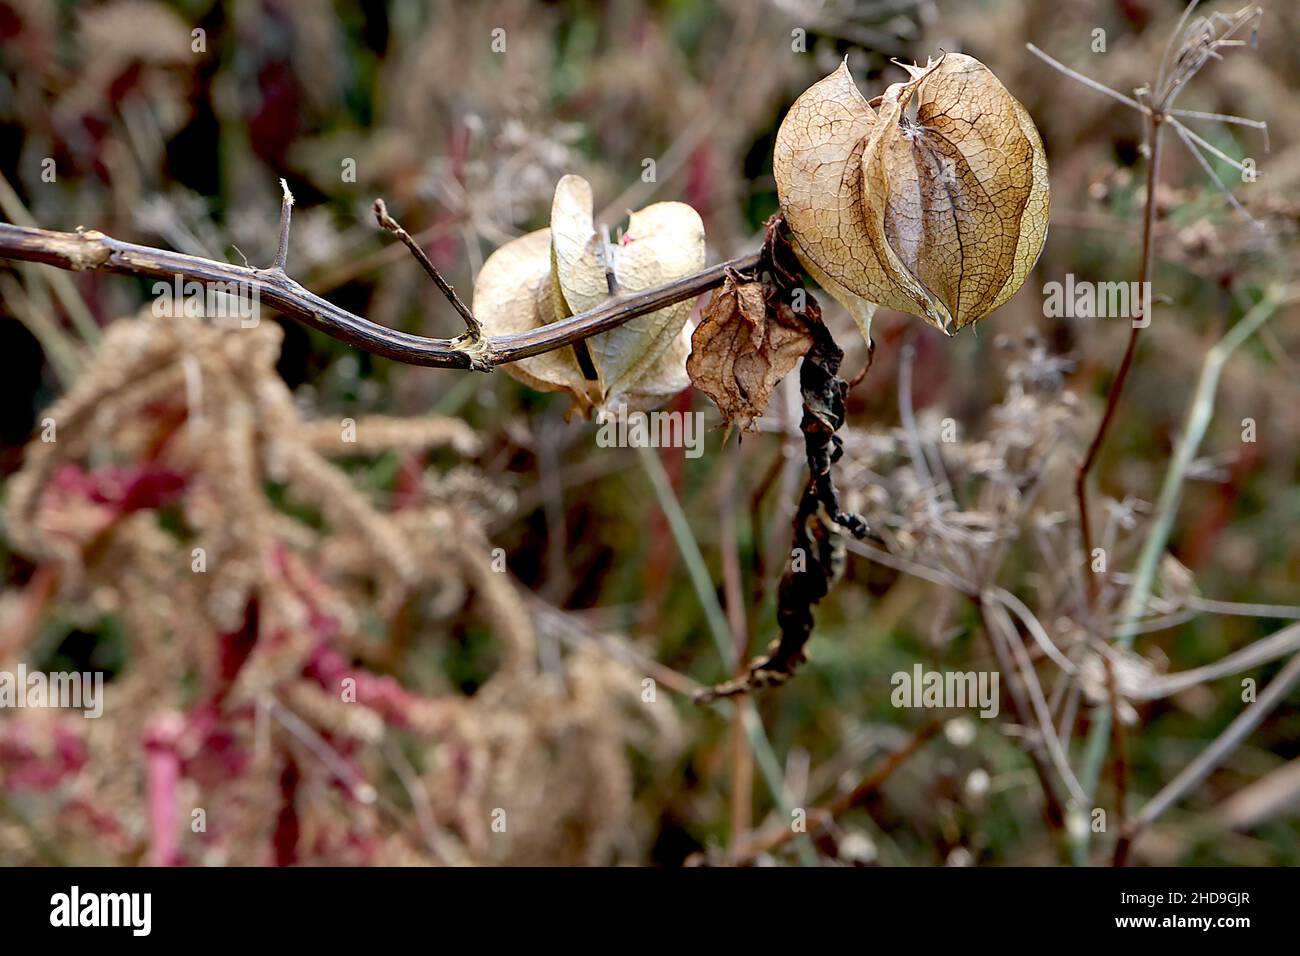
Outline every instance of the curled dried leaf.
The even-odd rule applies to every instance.
[[[783,301],[768,307],[762,281],[748,281],[732,272],[703,309],[702,318],[692,337],[692,349],[686,367],[692,383],[707,394],[720,410],[726,422],[749,428],[764,412],[775,387],[812,345],[812,337],[804,321]]]
[[[925,67],[908,67],[911,79],[888,87],[876,112],[858,90],[845,64],[805,92],[790,109],[778,133],[773,163],[779,198],[799,256],[811,274],[864,325],[862,300],[920,316],[949,334],[974,322],[1005,302],[1023,284],[1045,241],[1049,206],[1046,158],[1037,131],[1025,110],[979,60],[961,54],[947,54]]]

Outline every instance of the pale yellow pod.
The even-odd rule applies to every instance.
[[[472,310],[488,336],[493,337],[528,331],[557,320],[567,314],[558,303],[551,269],[551,229],[541,229],[510,241],[492,253],[479,271],[474,288]],[[508,375],[539,391],[566,391],[584,413],[590,406],[589,387],[572,348],[567,347],[501,366]]]

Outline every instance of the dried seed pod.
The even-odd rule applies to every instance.
[[[475,282],[472,308],[488,335],[496,336],[525,331],[556,321],[565,315],[558,304],[559,295],[552,278],[550,229],[541,229],[510,241],[492,253],[481,268]],[[522,360],[503,367],[508,374],[538,391],[566,391],[584,413],[591,403],[586,380],[572,348],[563,348]]]
[[[925,68],[907,67],[911,80],[888,87],[876,112],[858,90],[845,64],[799,96],[778,131],[773,163],[779,198],[801,260],[815,279],[847,307],[864,328],[875,304],[918,315],[950,335],[1003,304],[1023,283],[1043,246],[1048,223],[1048,181],[1046,160],[1038,133],[1027,113],[985,66],[970,56],[947,54]]]
[[[474,310],[488,334],[494,336],[538,327],[595,307],[608,298],[610,274],[620,290],[635,293],[703,269],[705,254],[703,223],[694,208],[679,202],[657,203],[631,214],[622,241],[607,248],[594,226],[592,190],[584,178],[567,174],[556,186],[550,229],[537,231],[503,245],[485,263],[475,284]],[[504,366],[504,371],[536,389],[567,391],[582,412],[624,404],[630,409],[652,407],[689,385],[685,367],[690,344],[689,318],[694,302],[685,301],[637,318],[585,341],[598,379],[587,380],[572,349],[562,349]]]
[[[698,212],[681,202],[660,202],[631,213],[621,241],[606,247],[594,226],[592,190],[584,178],[567,174],[557,185],[552,211],[552,254],[556,284],[573,315],[599,305],[608,297],[611,274],[619,291],[639,292],[701,270],[705,262],[704,228]],[[635,318],[618,327],[591,337],[586,343],[598,375],[603,403],[618,395],[658,389],[665,377],[684,384],[684,355],[681,368],[659,369],[656,363],[672,350],[693,308],[693,299]]]

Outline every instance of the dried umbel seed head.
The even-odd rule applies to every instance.
[[[789,111],[776,137],[774,168],[780,202],[801,260],[812,276],[848,308],[864,331],[876,304],[920,316],[950,335],[1002,305],[1023,283],[1043,247],[1048,221],[1048,173],[1040,137],[1029,115],[982,63],[966,55],[946,54],[924,68],[909,66],[910,81],[889,86],[875,111],[855,85],[846,64],[804,92]]]

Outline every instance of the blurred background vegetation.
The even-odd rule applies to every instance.
[[[1052,168],[1052,218],[1045,252],[1024,290],[972,332],[949,341],[911,317],[878,314],[875,365],[850,397],[844,486],[852,507],[909,518],[896,495],[873,500],[873,439],[897,441],[902,370],[921,426],[951,416],[972,443],[992,430],[1014,363],[1053,363],[1069,408],[1057,467],[1043,477],[1040,508],[1073,514],[1073,466],[1095,427],[1129,330],[1126,322],[1043,317],[1041,286],[1051,280],[1134,281],[1145,164],[1139,116],[1053,71],[1024,50],[1027,41],[1123,93],[1148,82],[1182,5],[1172,0],[750,0],[593,3],[325,3],[272,0],[76,3],[0,0],[0,164],[5,218],[68,231],[82,224],[122,239],[235,262],[269,263],[274,254],[281,176],[297,197],[288,271],[307,288],[378,323],[427,335],[455,336],[459,321],[406,252],[374,228],[369,204],[380,195],[458,289],[468,290],[486,255],[507,239],[546,225],[554,182],[567,171],[589,178],[607,222],[656,199],[685,200],[702,214],[712,263],[754,248],[777,203],[770,162],[775,130],[794,97],[846,58],[868,98],[905,75],[892,61],[961,50],[983,60],[1035,118]],[[703,602],[637,451],[596,448],[592,423],[565,420],[565,400],[533,392],[508,377],[402,367],[282,320],[278,372],[301,408],[322,419],[433,415],[463,418],[482,442],[466,465],[511,502],[482,523],[491,544],[502,548],[537,628],[605,639],[682,677],[680,690],[728,677],[709,627],[708,599],[725,608],[729,634],[757,654],[774,635],[773,596],[799,480],[796,392],[779,391],[758,435],[709,434],[702,458],[657,452],[705,561],[713,589]],[[1267,2],[1257,51],[1237,51],[1196,78],[1178,105],[1268,121],[1270,152],[1256,130],[1210,123],[1196,127],[1226,154],[1257,160],[1260,180],[1242,185],[1230,167],[1215,165],[1268,235],[1263,241],[1173,139],[1157,204],[1157,309],[1097,471],[1099,512],[1140,527],[1158,491],[1206,350],[1270,282],[1294,280],[1300,173],[1300,7]],[[824,805],[920,732],[934,714],[892,708],[890,675],[899,670],[990,668],[977,609],[946,589],[852,555],[843,582],[820,607],[808,664],[789,685],[755,700],[791,806]],[[1300,326],[1290,305],[1232,359],[1169,549],[1207,599],[1287,606],[1300,597]],[[794,841],[757,859],[888,864],[1046,864],[1061,861],[1060,839],[1043,820],[1041,788],[1005,715],[998,722],[960,716],[809,847]],[[620,815],[582,856],[475,856],[478,861],[678,863],[736,848],[751,829],[786,825],[727,708],[701,709],[661,682],[656,707],[672,710],[671,747],[623,740]],[[1300,714],[1296,692],[1142,844],[1146,863],[1300,864]],[[70,386],[32,329],[31,314],[45,315],[74,353],[87,348],[85,326],[101,327],[149,302],[148,282],[88,273],[73,276],[82,317],[41,269],[0,269],[0,473],[14,474],[47,406]],[[39,788],[17,775],[48,746],[11,728],[0,739],[1,861],[132,862],[148,842],[140,747],[126,747],[116,771],[135,780],[109,808],[126,835],[112,852],[73,842],[66,812],[75,773]],[[373,642],[403,641],[401,654],[371,656],[369,667],[425,694],[473,697],[501,662],[494,632],[480,617],[456,608],[398,633],[380,614],[364,626]],[[1143,705],[1127,736],[1132,795],[1152,795],[1241,710],[1235,677]],[[85,614],[50,598],[20,646],[4,641],[4,661],[127,672],[137,663],[121,614]],[[1276,620],[1202,613],[1139,637],[1138,652],[1164,670],[1192,669],[1274,631]],[[399,449],[344,463],[350,478],[374,500],[388,504],[447,458]],[[30,611],[40,565],[16,550],[1,550],[6,628]],[[298,854],[234,848],[190,862],[393,862],[324,845]],[[1043,558],[1015,549],[998,581],[1032,605]],[[847,316],[822,297],[852,375],[866,353]],[[1267,780],[1266,810],[1225,822],[1225,802]],[[371,776],[401,811],[416,812],[389,769]],[[718,415],[703,397],[686,391],[669,407]],[[411,744],[412,763],[429,776],[438,760]],[[558,815],[545,825],[560,834],[585,825]],[[1245,417],[1258,421],[1258,442],[1239,440]],[[1098,804],[1116,799],[1108,770]]]

